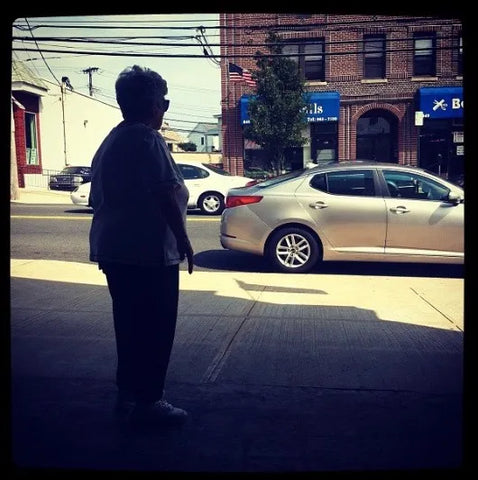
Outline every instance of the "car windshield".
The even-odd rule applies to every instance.
[[[267,187],[278,184],[282,182],[290,180],[298,177],[302,175],[307,169],[298,169],[272,178],[261,181],[254,186],[262,188]]]
[[[231,176],[231,174],[221,168],[216,167],[210,164],[207,164],[203,163],[204,166],[210,170],[218,174],[226,176]]]
[[[59,173],[62,174],[86,174],[90,173],[90,169],[86,167],[74,166],[70,166],[72,167],[66,167]]]

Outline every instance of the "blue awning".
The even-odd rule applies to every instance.
[[[250,122],[248,111],[248,107],[250,96],[246,95],[242,95],[240,98],[239,102],[240,110],[240,115],[241,125],[249,124]]]
[[[441,118],[459,118],[463,117],[464,102],[463,99],[463,87],[423,87],[418,90],[418,110],[424,112],[424,118],[436,119]]]
[[[340,98],[340,94],[337,92],[309,92],[305,94],[307,98],[308,106],[306,117],[308,122],[338,121],[339,116]],[[248,110],[249,99],[252,97],[248,95],[243,95],[240,99],[239,103],[240,109],[240,117],[242,125],[251,123],[250,122]]]

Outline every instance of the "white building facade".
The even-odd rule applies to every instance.
[[[119,106],[108,104],[97,99],[77,92],[67,86],[69,82],[64,78],[60,84],[38,78],[21,62],[13,61],[12,66],[12,82],[11,87],[12,115],[11,136],[12,152],[11,165],[16,174],[12,176],[12,183],[17,182],[19,187],[47,187],[50,174],[58,172],[67,165],[90,166],[94,154],[104,138],[112,128],[123,120]]]
[[[107,104],[95,98],[74,91],[67,88],[62,88],[56,84],[45,82],[49,88],[48,94],[41,98],[41,107],[40,111],[41,123],[40,135],[42,164],[44,169],[60,169],[67,165],[90,166],[94,154],[104,138],[122,119],[120,108]]]

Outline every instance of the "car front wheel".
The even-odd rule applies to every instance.
[[[198,202],[198,206],[202,213],[206,215],[217,215],[221,214],[224,209],[224,198],[221,194],[214,192],[209,192],[204,194],[200,197]]]
[[[304,229],[295,227],[282,229],[274,233],[268,243],[267,251],[267,255],[275,268],[282,272],[295,273],[304,273],[310,271],[318,261],[320,250],[316,240],[311,233]]]

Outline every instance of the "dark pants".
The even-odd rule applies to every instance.
[[[162,398],[166,376],[175,334],[178,304],[179,286],[179,265],[164,267],[147,267],[117,264],[100,264],[101,268],[105,273],[112,300],[117,352],[117,364],[116,381],[120,393],[139,402],[155,401]]]

